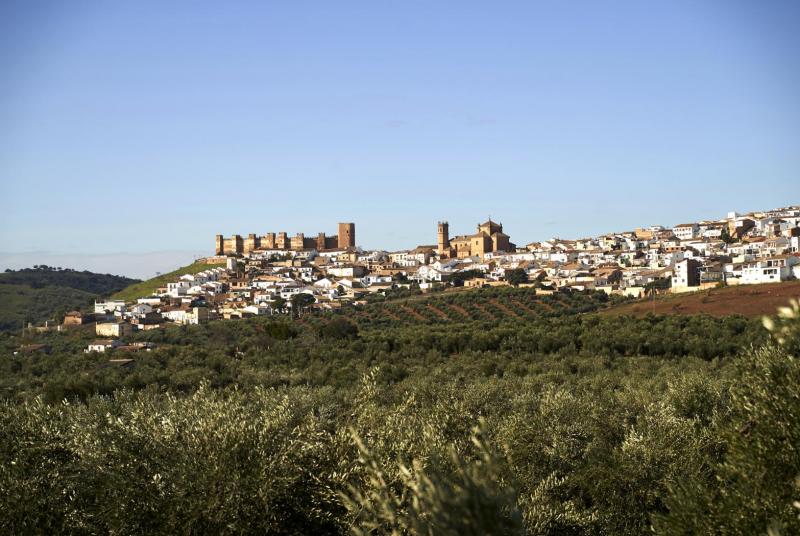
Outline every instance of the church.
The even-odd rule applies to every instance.
[[[511,243],[509,235],[504,233],[502,224],[494,222],[490,219],[484,223],[477,225],[477,233],[470,235],[462,235],[449,239],[449,225],[447,221],[438,223],[438,236],[437,251],[440,257],[455,258],[462,258],[474,256],[483,257],[486,253],[495,252],[509,252],[515,250],[515,245]]]

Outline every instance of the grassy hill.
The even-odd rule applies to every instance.
[[[615,315],[628,315],[643,316],[649,313],[664,314],[708,314],[714,316],[742,315],[752,317],[773,314],[778,307],[785,306],[791,298],[800,298],[800,280],[770,284],[733,286],[689,293],[659,296],[654,300],[650,298],[618,305],[605,310],[600,314]]]
[[[187,274],[194,274],[212,268],[221,266],[219,264],[215,264],[200,262],[196,262],[191,264],[177,269],[171,272],[143,281],[136,282],[120,290],[111,296],[114,299],[119,299],[127,301],[132,301],[138,298],[150,295],[154,293],[156,289],[165,286],[168,282],[173,282],[182,275]]]
[[[0,273],[0,331],[17,330],[26,322],[38,323],[60,316],[63,312],[88,306],[96,297],[106,295],[124,288],[137,280],[120,276],[67,269],[57,269],[44,266]]]

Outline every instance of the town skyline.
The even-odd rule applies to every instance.
[[[424,243],[406,250],[365,249],[356,245],[357,229],[355,222],[338,222],[338,235],[278,232],[214,237],[214,254],[162,277],[130,286],[109,299],[95,300],[94,312],[74,311],[66,314],[60,330],[95,323],[98,336],[113,337],[89,345],[85,352],[106,352],[137,330],[158,330],[170,324],[203,324],[210,321],[290,314],[293,318],[309,310],[328,312],[416,293],[527,286],[544,295],[598,292],[610,299],[642,298],[658,294],[679,294],[737,286],[792,282],[800,278],[800,204],[742,213],[731,211],[722,218],[709,218],[667,226],[651,225],[621,232],[574,239],[555,238],[518,246],[500,223],[490,219],[477,225],[474,233],[451,235],[448,221],[436,222],[436,244]],[[439,318],[449,317],[440,311]]]
[[[733,210],[780,205],[797,184],[800,167],[800,112],[794,90],[800,83],[800,38],[795,30],[800,7],[792,2],[681,3],[659,6],[623,1],[613,11],[592,1],[563,4],[511,3],[504,6],[449,4],[392,6],[367,2],[292,4],[245,2],[222,9],[210,3],[171,9],[147,0],[134,5],[98,4],[80,7],[10,2],[0,5],[0,61],[5,67],[0,99],[0,253],[50,252],[56,255],[141,254],[172,250],[207,251],[207,236],[260,228],[321,229],[330,221],[357,221],[361,245],[394,249],[410,247],[428,233],[430,223],[446,217],[454,228],[470,228],[491,214],[528,241],[553,235],[580,236],[655,222],[667,224]]]
[[[69,254],[49,251],[13,252],[0,251],[0,270],[11,269],[20,269],[38,265],[58,266],[145,279],[167,272],[215,252],[216,245],[209,246],[210,241],[209,237],[204,237],[205,247],[154,251]],[[577,236],[557,232],[531,239],[513,231],[515,236],[522,237],[517,247],[524,248],[527,243],[551,239],[574,240],[586,239],[609,234],[632,232],[636,228],[645,228],[653,226],[661,226],[668,228],[692,221],[706,221],[723,220],[729,212],[738,212],[743,214],[795,206],[800,206],[800,202],[777,204],[768,209],[740,211],[721,209],[716,216],[708,215],[698,218],[635,224],[622,229],[600,231]],[[399,247],[366,246],[357,241],[353,244],[367,250],[396,251],[409,250],[422,245],[436,245],[437,237],[434,231],[439,220],[430,222],[426,234],[422,233],[416,240],[412,237]],[[288,224],[281,227],[293,230],[287,233],[287,238],[296,237],[300,229],[313,230],[310,226],[301,224],[299,228],[292,228]],[[459,222],[450,225],[454,232],[469,229],[472,225],[463,225]],[[359,237],[367,229],[375,226],[363,225],[359,227]],[[241,233],[231,232],[228,238],[238,235],[245,237],[251,232]],[[319,229],[335,229],[334,225],[329,222]],[[496,220],[510,229],[503,218],[495,216]],[[491,220],[492,216],[488,213],[486,218]],[[260,230],[268,226],[257,226]]]

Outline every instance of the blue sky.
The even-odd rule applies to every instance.
[[[565,2],[459,2],[3,2],[0,6],[0,252],[79,259],[84,255],[138,255],[177,250],[186,255],[212,250],[214,233],[335,232],[337,221],[355,221],[360,246],[402,248],[435,241],[436,220],[449,219],[452,233],[465,233],[491,214],[519,244],[553,236],[576,237],[656,223],[668,224],[800,202],[800,32],[800,3],[771,1]]]

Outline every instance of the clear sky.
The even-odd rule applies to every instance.
[[[435,1],[81,2],[7,1],[0,3],[0,253],[59,257],[78,266],[82,254],[114,258],[178,250],[184,256],[213,249],[214,234],[278,231],[334,234],[337,221],[356,221],[358,245],[394,249],[435,242],[436,220],[449,219],[452,234],[464,234],[490,215],[520,244],[553,236],[577,237],[657,223],[666,224],[800,202],[800,2],[715,0],[669,1]]]

